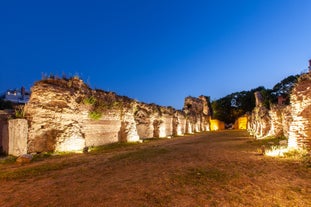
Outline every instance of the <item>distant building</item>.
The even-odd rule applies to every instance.
[[[4,100],[9,101],[13,103],[15,103],[26,104],[29,100],[30,96],[30,92],[26,91],[24,87],[21,87],[21,89],[7,90],[4,95]]]

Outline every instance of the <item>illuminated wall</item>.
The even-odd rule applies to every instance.
[[[207,97],[203,96],[199,98],[189,97],[185,99],[185,108],[179,111],[171,107],[165,107],[154,104],[146,104],[124,96],[119,96],[112,92],[108,92],[101,90],[93,90],[86,85],[83,81],[78,78],[65,79],[57,78],[49,78],[38,82],[33,86],[30,100],[25,109],[25,114],[28,121],[30,123],[28,141],[28,153],[36,153],[48,151],[75,151],[80,150],[87,146],[97,146],[121,141],[124,142],[133,142],[140,141],[140,139],[158,137],[162,138],[209,130],[209,123],[210,111]]]
[[[216,119],[211,119],[210,121],[210,125],[211,131],[225,130],[223,129],[225,129],[225,125],[224,122],[221,121]]]
[[[244,117],[239,117],[236,121],[234,127],[236,129],[241,129],[246,130],[247,128],[247,124],[248,120],[247,116],[242,116]]]

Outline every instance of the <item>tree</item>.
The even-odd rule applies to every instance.
[[[0,110],[8,109],[12,109],[13,107],[13,106],[12,102],[3,100],[4,99],[0,99]]]

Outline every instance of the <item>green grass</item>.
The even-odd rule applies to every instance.
[[[230,179],[230,175],[223,171],[213,167],[207,167],[205,168],[201,167],[198,167],[194,168],[190,168],[184,171],[180,174],[174,175],[173,180],[182,186],[186,186],[184,185],[191,186],[204,186],[212,182],[220,183],[224,183],[228,181]]]
[[[102,114],[101,112],[94,111],[90,111],[89,114],[89,118],[93,120],[99,120],[101,118]]]
[[[146,149],[142,149],[132,152],[125,153],[117,155],[111,158],[111,161],[117,161],[121,160],[128,159],[132,161],[146,161],[156,157],[160,154],[164,154],[169,153],[169,150],[161,148],[151,148],[153,149],[148,148]]]
[[[8,164],[15,163],[17,158],[17,157],[12,156],[8,156],[4,158],[5,159],[0,160],[0,164]]]
[[[271,137],[273,136],[261,139],[256,139],[248,141],[248,143],[249,143],[253,146],[261,147],[262,145],[269,146],[275,145],[279,145],[279,142],[282,140],[286,140],[286,137],[281,136],[279,137]]]
[[[128,147],[130,146],[134,146],[140,144],[137,142],[116,142],[118,143],[113,143],[105,145],[99,146],[90,147],[89,150],[90,153],[94,153],[105,152],[119,149],[123,149]]]
[[[94,105],[96,102],[96,98],[92,96],[88,97],[83,99],[83,103],[86,105]]]
[[[47,163],[36,166],[33,166],[25,168],[17,168],[16,170],[12,171],[6,171],[0,172],[0,180],[4,179],[6,180],[21,179],[26,178],[43,175],[44,174],[51,171],[59,170],[67,168],[71,166],[74,166],[79,165],[83,162],[62,162],[58,163]]]

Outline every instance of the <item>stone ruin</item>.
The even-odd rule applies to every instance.
[[[269,136],[284,136],[288,138],[288,148],[305,148],[311,150],[311,72],[301,75],[297,83],[294,87],[290,95],[290,105],[279,104],[273,105],[268,109],[264,106],[259,92],[255,93],[256,101],[256,106],[248,118],[248,131],[257,138],[263,138]]]
[[[35,83],[31,90],[31,96],[29,102],[24,108],[25,118],[16,120],[12,123],[16,129],[10,129],[10,121],[6,124],[2,123],[1,139],[4,146],[2,151],[16,156],[26,153],[35,153],[59,151],[76,151],[81,150],[86,147],[97,146],[118,142],[135,142],[149,138],[166,138],[174,136],[181,136],[185,134],[210,130],[209,122],[211,114],[209,99],[203,95],[198,98],[190,97],[185,98],[184,110],[177,110],[171,107],[165,107],[154,104],[146,104],[124,96],[120,96],[112,92],[108,92],[101,90],[93,90],[86,85],[83,81],[77,78],[66,79],[54,78],[49,78]],[[21,134],[9,134],[12,133],[17,133],[18,128]],[[14,144],[9,145],[5,141]]]

